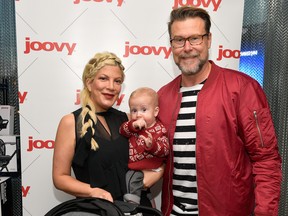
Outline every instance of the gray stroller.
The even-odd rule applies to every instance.
[[[162,213],[158,210],[154,208],[126,202],[122,201],[114,201],[114,203],[103,199],[97,198],[74,198],[76,199],[69,200],[65,202],[61,203],[50,210],[45,216],[97,216],[95,215],[102,216],[125,216],[132,215],[136,216],[141,215],[146,216],[162,216]]]

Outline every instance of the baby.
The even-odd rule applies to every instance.
[[[129,104],[131,120],[122,124],[120,128],[120,133],[129,138],[129,162],[128,166],[130,170],[126,173],[127,194],[124,195],[124,201],[136,203],[140,203],[141,192],[143,189],[143,172],[140,170],[150,169],[158,171],[169,151],[169,144],[167,136],[167,131],[157,117],[159,111],[158,102],[158,95],[153,89],[145,87],[137,89],[131,93],[129,100]]]

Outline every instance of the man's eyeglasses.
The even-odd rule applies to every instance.
[[[187,40],[189,41],[190,45],[199,45],[203,42],[203,38],[204,36],[208,36],[208,33],[201,35],[194,35],[187,38],[179,37],[175,37],[172,39],[170,39],[170,42],[174,49],[175,48],[179,48],[184,47]]]

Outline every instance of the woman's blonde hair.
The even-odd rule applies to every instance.
[[[95,150],[99,147],[97,143],[94,138],[95,131],[94,127],[97,121],[96,113],[96,109],[90,97],[90,92],[87,86],[87,81],[93,80],[100,69],[107,65],[112,66],[117,66],[121,69],[122,75],[122,80],[123,82],[125,77],[124,72],[124,67],[120,59],[114,53],[108,52],[104,52],[102,53],[97,53],[94,57],[89,60],[84,69],[82,76],[83,88],[80,94],[80,98],[82,107],[82,111],[80,115],[77,123],[78,133],[80,134],[80,138],[85,138],[86,142],[90,142],[91,146],[91,149]]]

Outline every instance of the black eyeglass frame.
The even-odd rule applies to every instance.
[[[176,47],[172,45],[173,41],[177,39],[175,38],[170,39],[170,42],[174,49],[175,48],[181,48],[185,46],[187,40],[188,42],[189,40],[189,44],[192,46],[194,46],[199,45],[203,43],[203,39],[206,35],[208,38],[209,34],[210,33],[206,33],[202,35],[195,35],[185,38],[180,38],[185,40],[184,41],[184,42],[182,46],[178,46]],[[194,37],[195,38],[196,36],[200,36],[201,38],[201,42],[197,43],[198,44],[192,43],[191,43],[190,39]]]

